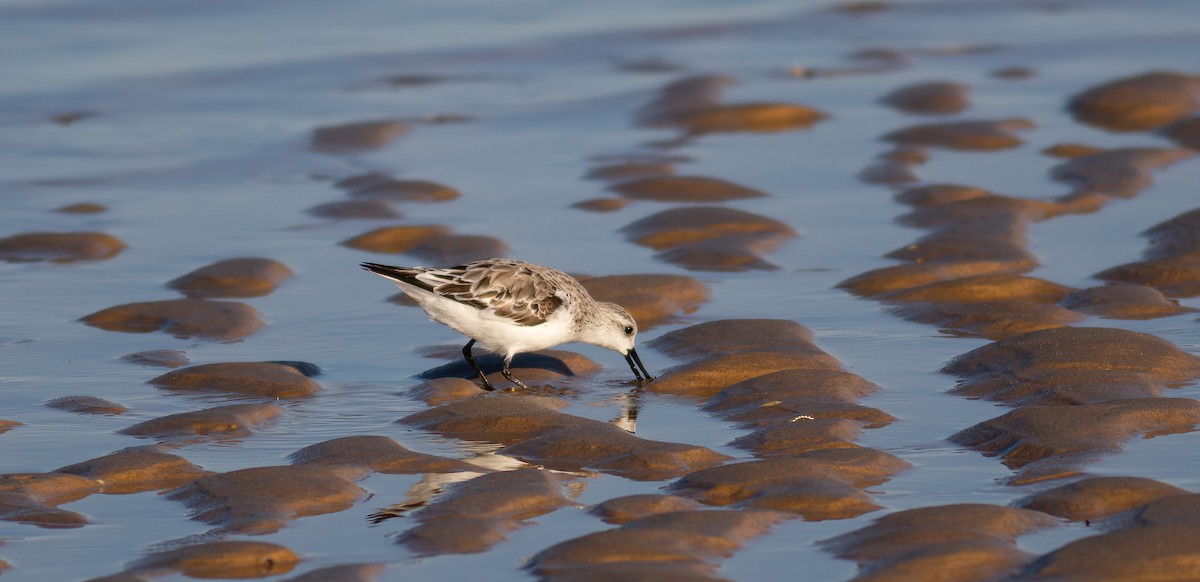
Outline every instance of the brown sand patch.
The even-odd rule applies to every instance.
[[[283,409],[272,404],[236,404],[216,407],[192,412],[173,414],[152,419],[121,429],[118,433],[133,436],[159,438],[203,436],[240,437],[251,434],[251,428],[268,421],[284,413]]]
[[[350,176],[336,182],[335,186],[347,192],[351,197],[360,202],[373,201],[412,202],[444,202],[458,198],[461,194],[456,190],[440,183],[423,180],[403,180],[381,173],[374,172]]]
[[[887,312],[907,320],[936,325],[944,332],[966,336],[979,336],[991,339],[1003,339],[1040,330],[1058,328],[1085,319],[1082,315],[1058,306],[1017,300],[1013,301],[991,301],[928,303],[923,302],[903,304],[889,307]]]
[[[1036,263],[1013,263],[990,260],[970,261],[965,260],[951,262],[906,264],[896,265],[872,270],[849,278],[837,284],[837,287],[842,288],[856,295],[871,297],[884,293],[930,284],[934,282],[972,276],[995,274],[1015,274],[1028,271],[1036,267]]]
[[[1058,303],[1075,290],[1040,278],[1016,275],[982,275],[937,282],[880,295],[878,299],[891,302],[970,302],[993,301],[1023,301],[1035,303],[1052,304]]]
[[[1035,128],[1034,123],[1028,119],[1018,118],[1016,119],[960,121],[915,125],[888,133],[881,138],[886,141],[914,146],[934,147],[955,150],[978,151],[988,151],[1015,148],[1023,143],[1014,132]]]
[[[286,547],[272,543],[247,541],[218,541],[186,546],[148,556],[131,564],[125,572],[117,575],[157,577],[175,571],[191,578],[209,579],[214,578],[257,578],[288,573],[300,561],[300,557]]]
[[[473,261],[503,256],[509,251],[509,246],[499,239],[492,236],[474,235],[444,234],[423,239],[406,252],[430,264],[443,265],[459,265]]]
[[[666,161],[638,161],[606,164],[594,167],[585,174],[585,179],[613,182],[620,182],[645,178],[670,176],[675,174],[674,164]]]
[[[1185,212],[1160,223],[1148,229],[1142,234],[1149,239],[1148,249],[1144,252],[1145,258],[1200,257],[1200,209]]]
[[[407,253],[434,264],[457,264],[504,255],[509,247],[501,240],[491,236],[451,234],[448,228],[440,226],[389,226],[375,229],[342,242],[343,246],[376,253]]]
[[[959,113],[969,106],[968,92],[969,88],[964,84],[942,81],[931,81],[906,85],[890,92],[880,98],[880,102],[909,114],[944,115]]]
[[[614,212],[622,209],[630,203],[630,199],[620,198],[591,198],[571,205],[571,207],[591,212]]]
[[[267,362],[226,362],[198,365],[170,372],[149,380],[148,383],[163,388],[186,391],[216,391],[278,399],[307,397],[321,390],[321,386],[295,366],[283,363]]]
[[[625,308],[638,323],[640,329],[647,329],[664,322],[674,315],[692,312],[709,299],[709,289],[705,284],[694,278],[681,275],[635,274],[582,278],[581,282],[594,299],[618,304]]]
[[[1183,257],[1179,258],[1154,259],[1125,264],[1103,270],[1093,276],[1100,280],[1142,284],[1158,289],[1165,295],[1173,297],[1193,297],[1200,296],[1200,258]]]
[[[655,381],[645,386],[645,390],[657,393],[686,395],[704,398],[711,397],[726,387],[750,379],[785,370],[802,369],[836,369],[841,366],[834,358],[813,346],[812,350],[797,349],[789,351],[752,351],[720,356],[715,356],[671,368],[662,373]]]
[[[1070,543],[1036,560],[1015,580],[1182,580],[1193,578],[1200,567],[1200,525],[1189,523],[1136,528],[1082,539]]]
[[[888,185],[897,187],[919,181],[914,168],[928,162],[929,154],[925,148],[911,146],[899,145],[877,155],[876,161],[859,172],[857,177],[864,182]]]
[[[409,129],[408,124],[398,120],[371,120],[319,127],[312,133],[311,146],[313,150],[325,153],[350,153],[381,148],[387,145]]]
[[[730,511],[690,510],[653,515],[626,524],[618,528],[594,533],[562,542],[544,550],[533,557],[529,567],[537,575],[548,580],[613,579],[632,580],[708,579],[715,569],[713,563],[732,554],[752,539],[767,533],[774,524],[788,518],[786,514],[770,511]]]
[[[404,253],[415,247],[424,240],[449,233],[449,228],[442,226],[389,226],[375,229],[342,242],[343,246],[365,251],[381,253]]]
[[[766,196],[764,192],[716,178],[699,176],[662,176],[643,178],[620,182],[609,189],[629,198],[641,200],[650,200],[664,202],[694,202],[707,203]]]
[[[102,204],[87,202],[83,202],[61,206],[55,209],[56,212],[71,214],[97,214],[105,212],[109,209]]]
[[[1051,157],[1063,159],[1070,159],[1103,151],[1100,147],[1076,143],[1057,143],[1043,149],[1041,153]]]
[[[379,576],[388,568],[388,564],[339,564],[335,566],[328,566],[309,571],[297,576],[286,578],[280,582],[372,582],[378,580]]]
[[[791,369],[822,370],[836,370],[840,368],[838,361],[811,342],[811,331],[791,321],[746,319],[708,322],[671,332],[653,340],[648,345],[676,358],[688,358],[694,361],[670,369],[644,388],[655,392],[681,394],[708,398],[728,386],[760,376]]]
[[[709,505],[778,510],[798,514],[809,520],[842,519],[853,517],[879,509],[860,488],[885,482],[894,474],[908,467],[907,463],[891,455],[870,449],[826,449],[793,456],[730,464],[690,473],[669,486],[668,490],[675,494],[695,499]]]
[[[1148,131],[1189,115],[1200,106],[1200,77],[1170,71],[1154,71],[1112,81],[1086,90],[1070,99],[1068,103],[1069,109],[1080,122],[1115,131]]]
[[[1143,233],[1151,240],[1143,255],[1145,260],[1125,264],[1107,269],[1095,275],[1099,279],[1139,284],[1152,287],[1169,296],[1190,297],[1200,295],[1200,210],[1192,210],[1155,225]]]
[[[862,15],[890,10],[894,8],[891,3],[884,0],[849,0],[835,3],[827,9],[831,11],[853,15]]]
[[[677,358],[694,358],[725,355],[741,352],[758,351],[773,351],[790,352],[798,350],[820,350],[812,342],[813,336],[810,330],[796,322],[778,319],[728,319],[697,324],[665,334],[651,341],[648,345],[670,356]]]
[[[342,564],[316,569],[306,573],[286,579],[280,582],[373,582],[387,569],[387,564]]]
[[[916,173],[911,164],[888,159],[885,159],[867,166],[856,175],[859,179],[867,183],[894,186],[900,186],[920,181],[920,177]]]
[[[629,224],[621,229],[632,242],[660,251],[658,258],[689,269],[717,271],[733,271],[776,268],[761,257],[787,240],[796,236],[796,231],[785,223],[759,215],[730,208],[704,206],[668,209]]]
[[[604,582],[612,580],[644,581],[649,582],[728,582],[729,579],[717,576],[717,566],[701,561],[685,561],[671,560],[665,561],[620,562],[597,564],[589,564],[581,567],[558,570],[540,575],[540,579],[550,582]]]
[[[306,212],[319,217],[339,220],[362,219],[372,219],[377,220],[401,218],[403,215],[398,211],[387,200],[357,200],[339,201],[322,204],[309,208]]]
[[[49,117],[50,121],[63,126],[70,126],[80,121],[93,118],[103,114],[93,110],[75,110],[54,114]]]
[[[725,414],[740,413],[742,408],[755,410],[781,404],[775,415],[787,415],[788,404],[810,404],[806,403],[784,403],[791,385],[810,387],[825,380],[835,385],[842,374],[839,362],[812,343],[810,331],[797,323],[785,320],[744,319],[707,322],[671,332],[653,340],[648,345],[671,356],[693,361],[670,369],[644,389],[660,393],[682,394],[712,399],[706,409]],[[717,396],[725,390],[731,390],[723,396]]]
[[[731,77],[716,75],[699,75],[679,79],[666,85],[655,99],[640,109],[637,115],[638,124],[645,127],[674,127],[691,134],[730,132],[774,132],[807,128],[826,117],[823,113],[802,105],[774,103],[721,104],[724,88],[736,82]]]
[[[1033,556],[1016,548],[1014,542],[1017,536],[1054,526],[1057,522],[1049,516],[1033,511],[981,504],[958,504],[901,511],[879,518],[871,525],[822,542],[823,547],[840,558],[854,560],[861,569],[855,580],[924,580],[928,579],[967,580],[998,579],[1032,560]]]
[[[863,423],[841,418],[801,418],[792,422],[767,426],[731,441],[729,445],[753,451],[756,457],[764,458],[782,455],[796,455],[822,449],[845,448],[861,448],[852,441],[859,437]]]
[[[450,491],[415,515],[418,525],[404,533],[397,541],[420,555],[464,554],[484,552],[507,537],[508,533],[524,525],[525,521],[572,504],[563,492],[563,477],[540,469],[523,469],[486,474],[451,486]]]
[[[1016,265],[1037,264],[1036,258],[1027,248],[1027,232],[1030,222],[1027,218],[1016,214],[1002,213],[980,213],[967,220],[950,223],[919,239],[915,242],[888,253],[886,257],[916,263],[996,261]]]
[[[1059,328],[1025,334],[981,347],[954,358],[942,371],[963,378],[956,389],[957,393],[1003,400],[1011,399],[1012,390],[1019,389],[1018,395],[1045,385],[1041,378],[1058,384],[1075,374],[1084,374],[1087,380],[1102,379],[1091,372],[1107,373],[1117,385],[1132,378],[1144,378],[1161,385],[1183,382],[1200,376],[1200,359],[1184,352],[1165,340],[1151,335],[1111,328]]]
[[[920,147],[897,146],[879,154],[876,158],[915,166],[924,164],[929,160],[930,156],[928,149]]]
[[[198,338],[225,341],[240,339],[257,331],[263,324],[257,310],[243,303],[224,301],[211,301],[189,298],[124,304],[104,309],[81,318],[85,324],[105,330],[129,333],[145,333],[163,331],[179,338]]]
[[[1073,158],[1051,169],[1052,178],[1075,186],[1079,189],[1117,198],[1133,198],[1153,183],[1152,171],[1195,155],[1194,151],[1184,149],[1148,148],[1121,148],[1102,151]]]
[[[365,496],[367,492],[353,483],[370,473],[369,469],[345,465],[317,465],[313,464],[248,468],[204,477],[169,493],[168,498],[182,502],[192,510],[192,518],[219,527],[219,532],[258,535],[273,533],[297,518],[343,511]]]
[[[757,234],[767,236],[789,238],[795,235],[795,231],[785,224],[762,216],[734,209],[718,207],[691,207],[669,209],[631,223],[622,229],[635,243],[657,250],[661,250],[685,244],[733,235]]]
[[[703,447],[642,439],[611,424],[557,412],[566,402],[553,398],[520,395],[490,394],[486,396],[456,402],[405,417],[400,422],[452,438],[500,443],[508,446],[497,452],[561,470],[593,469],[637,480],[660,480],[678,476],[690,471],[716,464],[729,458]]]
[[[607,500],[593,507],[589,512],[599,516],[604,522],[616,525],[620,525],[653,515],[681,511],[701,509],[703,505],[693,500],[677,496],[660,494],[636,494]]]
[[[80,475],[100,482],[105,494],[126,494],[174,488],[181,486],[213,473],[195,465],[180,456],[165,452],[164,447],[156,446],[134,447],[89,460],[59,468],[54,472]]]
[[[727,104],[676,110],[643,124],[651,127],[670,126],[681,128],[692,134],[739,132],[767,133],[805,129],[826,118],[825,114],[813,108],[795,104],[764,102],[755,103]]]
[[[1187,525],[1195,525],[1200,522],[1200,494],[1186,492],[1181,495],[1165,495],[1158,499],[1151,500],[1143,506],[1133,510],[1122,519],[1116,519],[1118,527],[1127,528],[1142,526]]]
[[[1078,290],[1063,298],[1059,305],[1077,312],[1106,318],[1138,320],[1172,316],[1197,311],[1193,308],[1180,306],[1176,301],[1169,299],[1159,290],[1145,285],[1125,283],[1115,283],[1107,285]]]
[[[63,396],[48,401],[44,404],[51,408],[82,414],[121,414],[129,410],[128,408],[120,404],[96,397],[90,396]]]
[[[1017,381],[1008,376],[999,376],[991,380],[969,381],[955,387],[951,392],[969,397],[982,397],[1016,406],[1035,405],[1066,405],[1087,404],[1126,399],[1159,397],[1163,396],[1166,386],[1152,374],[1126,371],[1091,370],[1084,369],[1076,370],[1067,368],[1060,370],[1045,370],[1035,371],[1027,378]]]
[[[1188,491],[1151,479],[1139,477],[1093,477],[1042,491],[1020,499],[1017,503],[1020,507],[1042,512],[1072,521],[1096,520],[1106,518],[1162,498],[1186,495]]]
[[[683,65],[657,56],[628,59],[623,59],[613,64],[617,70],[636,73],[663,73],[678,72],[687,68]]]
[[[1177,145],[1195,150],[1200,148],[1200,117],[1191,117],[1193,118],[1182,119],[1168,125],[1160,129],[1159,133],[1175,142]]]
[[[947,201],[939,204],[927,204],[919,206],[913,211],[897,218],[897,223],[916,228],[935,228],[954,229],[956,225],[982,224],[994,230],[996,226],[1006,223],[1012,225],[1009,229],[1016,228],[1023,223],[1039,221],[1072,211],[1074,208],[1061,203],[1022,198],[1011,197],[987,193],[986,195],[962,200]]]
[[[949,305],[951,298],[961,298],[965,301],[1020,298],[1020,285],[1030,283],[1029,279],[1014,276],[1037,266],[1037,258],[1028,249],[1027,231],[1031,222],[1068,212],[1079,212],[1083,204],[1108,200],[1104,196],[1089,197],[1081,196],[1073,203],[1047,202],[996,195],[978,188],[949,184],[932,184],[908,189],[896,196],[897,201],[913,206],[915,210],[897,219],[901,223],[936,230],[913,243],[888,253],[887,257],[906,261],[910,264],[880,268],[850,278],[837,285],[855,294],[907,302],[944,296],[941,305],[906,305],[892,309],[904,317],[945,326],[948,331],[996,336],[1037,329],[1029,317],[1043,315],[1026,311],[1064,311],[1046,314],[1059,324],[1074,319],[1076,315],[1054,307],[999,305],[981,314],[982,305]],[[981,296],[970,293],[972,284],[980,286]],[[964,278],[971,278],[961,284],[954,281]],[[1009,318],[1004,311],[1013,312]]]
[[[185,352],[178,350],[150,350],[132,353],[121,356],[121,360],[141,365],[149,365],[166,367],[171,368],[187,365],[190,361]]]
[[[75,475],[51,472],[47,473],[18,473],[0,474],[0,520],[10,521],[50,528],[68,528],[81,527],[89,522],[85,515],[58,508],[58,505],[84,498],[101,490],[102,486],[97,480]]]
[[[994,194],[978,187],[944,183],[936,183],[910,188],[895,194],[895,200],[900,203],[916,207],[936,206],[970,199],[993,196]]]
[[[283,281],[293,276],[293,271],[285,265],[275,260],[263,258],[238,258],[224,260],[202,267],[168,282],[166,286],[193,298],[254,297],[270,294]]]
[[[328,440],[305,447],[289,455],[288,460],[295,465],[317,464],[322,465],[351,465],[365,468],[375,472],[391,474],[470,472],[481,472],[485,469],[455,459],[414,452],[404,447],[389,437],[372,435],[355,435]]]
[[[857,375],[839,370],[792,369],[759,376],[728,386],[707,401],[704,410],[734,421],[771,425],[786,422],[809,420],[800,417],[807,416],[813,419],[842,418],[863,422],[873,427],[888,423],[893,418],[880,411],[859,407],[855,403],[861,398],[879,390],[878,386]],[[873,411],[882,417],[864,416],[862,411]]]
[[[690,270],[720,272],[736,272],[750,270],[778,270],[776,265],[764,259],[763,256],[784,242],[784,238],[758,235],[734,235],[725,237],[701,241],[672,247],[655,255],[658,259]]]
[[[1035,69],[1025,66],[1014,66],[1012,67],[1006,67],[994,70],[989,73],[991,77],[1004,80],[1022,80],[1034,77],[1037,74]]]
[[[112,258],[127,247],[121,240],[103,233],[87,232],[56,233],[52,232],[32,232],[0,238],[0,260],[13,262],[28,261],[50,261],[63,263],[84,260],[102,260]]]
[[[439,406],[481,395],[487,392],[474,382],[463,378],[445,377],[447,378],[433,378],[415,387],[408,391],[408,396],[426,403],[431,406]]]
[[[976,424],[951,436],[953,442],[1001,458],[1006,466],[1022,470],[1022,478],[1044,475],[1048,478],[1057,478],[1074,473],[1072,469],[1093,461],[1102,455],[1118,452],[1124,442],[1137,436],[1191,431],[1200,420],[1200,402],[1188,399],[1164,398],[1141,398],[1068,406],[1030,406],[1011,411],[999,417]]]
[[[881,428],[895,421],[895,417],[881,410],[852,402],[798,398],[775,401],[766,401],[757,406],[741,408],[723,415],[727,420],[753,426],[773,426],[785,422],[830,419],[844,419],[858,422],[865,428]]]

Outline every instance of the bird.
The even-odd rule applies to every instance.
[[[529,387],[511,374],[510,365],[515,354],[546,349],[560,344],[579,341],[610,349],[623,355],[640,386],[653,380],[634,348],[638,325],[627,310],[617,304],[595,300],[577,280],[564,272],[548,267],[515,259],[491,258],[446,268],[392,266],[368,262],[359,263],[361,267],[391,281],[421,306],[431,320],[444,324],[470,338],[462,350],[465,359],[479,376],[485,390],[495,389],[475,360],[472,349],[477,343],[485,350],[503,356],[502,376],[522,389]]]

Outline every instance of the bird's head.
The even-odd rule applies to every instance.
[[[637,323],[627,310],[616,304],[604,302],[598,302],[601,313],[599,324],[592,330],[593,336],[586,341],[590,343],[613,350],[623,355],[639,382],[653,379],[642,363],[635,349],[635,340],[638,330]]]

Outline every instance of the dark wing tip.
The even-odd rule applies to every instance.
[[[433,286],[428,283],[416,277],[425,270],[421,268],[416,268],[393,266],[369,262],[364,262],[359,265],[364,269],[368,271],[394,281],[407,283],[426,290],[433,291]]]
[[[363,262],[358,265],[367,271],[386,276],[394,276],[399,272],[405,269],[404,268],[369,262]]]
[[[405,281],[415,280],[415,276],[420,271],[415,271],[410,268],[386,265],[369,262],[364,262],[359,265],[364,269],[375,274],[391,279]]]

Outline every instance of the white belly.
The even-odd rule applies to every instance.
[[[572,340],[572,325],[570,316],[565,309],[559,309],[544,323],[533,326],[521,325],[496,316],[487,310],[481,310],[402,283],[397,283],[407,294],[419,303],[432,320],[442,323],[475,340],[484,350],[510,357],[515,354],[546,349]]]

